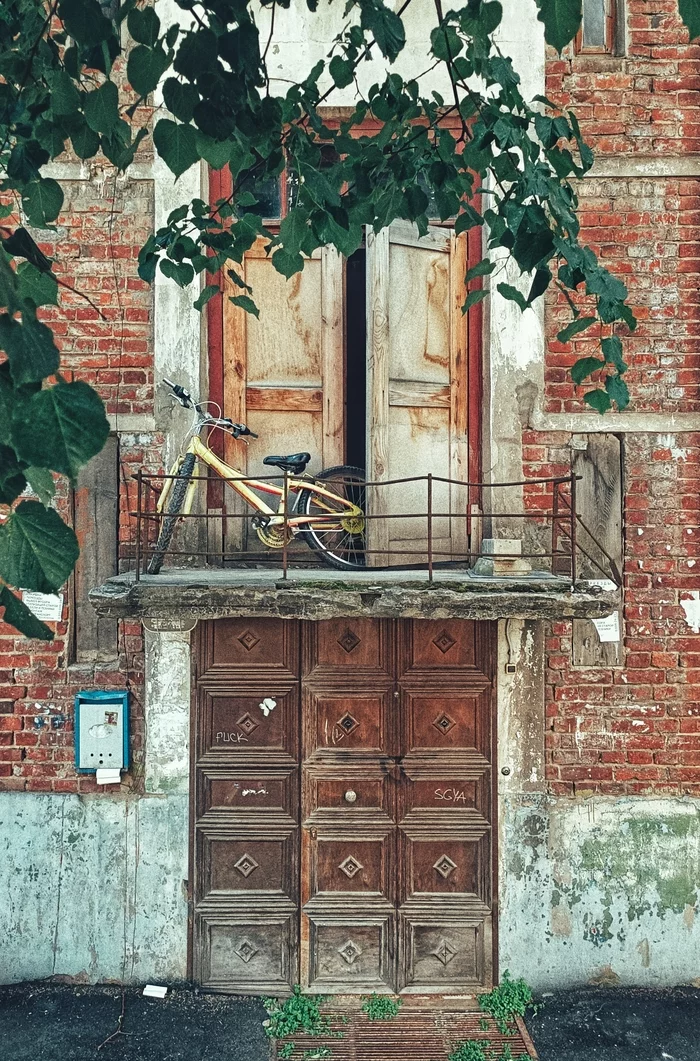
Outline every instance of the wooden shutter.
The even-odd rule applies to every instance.
[[[435,227],[421,238],[413,224],[399,221],[377,235],[369,232],[367,244],[368,409],[367,438],[367,480],[375,482],[430,474],[465,481],[467,477],[467,372],[466,317],[461,313],[466,267],[466,239],[449,230]],[[367,504],[374,518],[369,521],[369,549],[383,551],[367,558],[373,564],[412,562],[424,558],[427,550],[427,488],[424,482],[370,489]],[[467,513],[467,489],[433,483],[433,550],[446,554],[463,555],[466,548],[466,518],[448,518],[446,513]],[[396,518],[397,513],[409,513],[409,518]]]
[[[250,475],[270,475],[276,471],[261,464],[264,455],[310,451],[309,472],[344,463],[344,266],[342,257],[331,247],[321,249],[306,260],[303,271],[286,280],[274,267],[264,250],[265,240],[260,240],[244,257],[243,274],[259,310],[259,320],[224,298],[224,414],[237,422],[246,423],[259,437],[246,447],[241,441],[227,440],[226,460]],[[235,296],[242,292],[227,278],[225,296]],[[231,511],[231,493],[226,507]]]

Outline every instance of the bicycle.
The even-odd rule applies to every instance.
[[[285,474],[283,485],[251,478],[218,457],[209,447],[208,440],[213,430],[220,429],[248,444],[248,437],[259,437],[246,426],[208,412],[207,407],[216,403],[195,401],[188,392],[168,379],[162,381],[171,389],[174,398],[184,407],[194,411],[194,420],[181,451],[160,493],[156,510],[163,519],[147,574],[159,574],[179,518],[191,511],[197,483],[192,477],[198,459],[217,474],[257,512],[252,523],[261,542],[269,548],[280,549],[297,536],[319,553],[324,561],[337,568],[345,569],[365,567],[365,549],[364,470],[349,466],[340,466],[324,470],[315,476],[305,475],[305,469],[312,456],[306,451],[285,456],[271,455],[263,459],[263,465],[280,468]],[[254,491],[279,498],[276,510],[268,505]],[[199,436],[208,427],[209,434],[205,443]],[[295,495],[295,504],[290,512],[289,494]]]

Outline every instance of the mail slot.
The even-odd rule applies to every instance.
[[[93,772],[99,769],[127,769],[129,756],[128,727],[128,692],[120,690],[112,691],[80,691],[75,698],[75,744],[76,764],[79,772]]]

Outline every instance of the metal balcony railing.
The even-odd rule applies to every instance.
[[[469,482],[431,475],[357,484],[365,497],[366,546],[362,551],[366,574],[379,570],[426,570],[429,582],[444,571],[478,569],[479,559],[529,560],[534,572],[566,577],[574,587],[580,576],[582,558],[588,571],[621,586],[621,575],[614,560],[587,527],[577,510],[576,488],[579,477],[572,473],[561,476],[529,479],[503,483]],[[325,567],[319,553],[299,544],[292,531],[296,494],[288,489],[291,476],[285,475],[223,478],[204,475],[191,476],[191,481],[209,485],[229,482],[282,484],[283,500],[280,549],[265,549],[255,535],[256,510],[244,510],[238,495],[226,490],[232,502],[226,510],[220,507],[180,514],[181,525],[196,524],[197,533],[178,525],[166,556],[166,565],[188,567],[242,567],[277,566],[284,581],[290,567]],[[157,541],[162,518],[155,508],[164,483],[181,477],[140,470],[132,477],[136,485],[136,507],[130,511],[133,535],[120,546],[121,567],[134,569],[137,581],[145,573]],[[484,537],[521,539],[524,551],[494,556],[481,548]],[[508,510],[507,499],[516,491],[524,497],[522,510]],[[324,480],[324,484],[333,490],[333,480]]]

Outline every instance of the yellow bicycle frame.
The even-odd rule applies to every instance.
[[[277,486],[271,483],[249,478],[240,471],[230,466],[215,454],[198,436],[194,434],[185,453],[190,453],[213,469],[236,492],[247,501],[249,505],[262,514],[270,517],[269,525],[281,525],[285,520],[285,508],[287,512],[287,525],[294,534],[305,527],[320,525],[329,530],[341,529],[338,513],[329,508],[328,515],[290,515],[286,503],[284,486]],[[287,499],[289,492],[311,491],[319,498],[326,498],[340,503],[348,509],[346,518],[361,518],[364,514],[362,509],[310,479],[302,479],[290,476],[286,479]],[[182,512],[187,515],[191,512],[198,480],[194,479],[189,483]],[[170,477],[165,483],[157,503],[157,513],[162,513],[174,481]],[[280,498],[277,512],[257,496],[256,489]],[[177,475],[186,454],[181,454],[171,469],[170,476]]]

